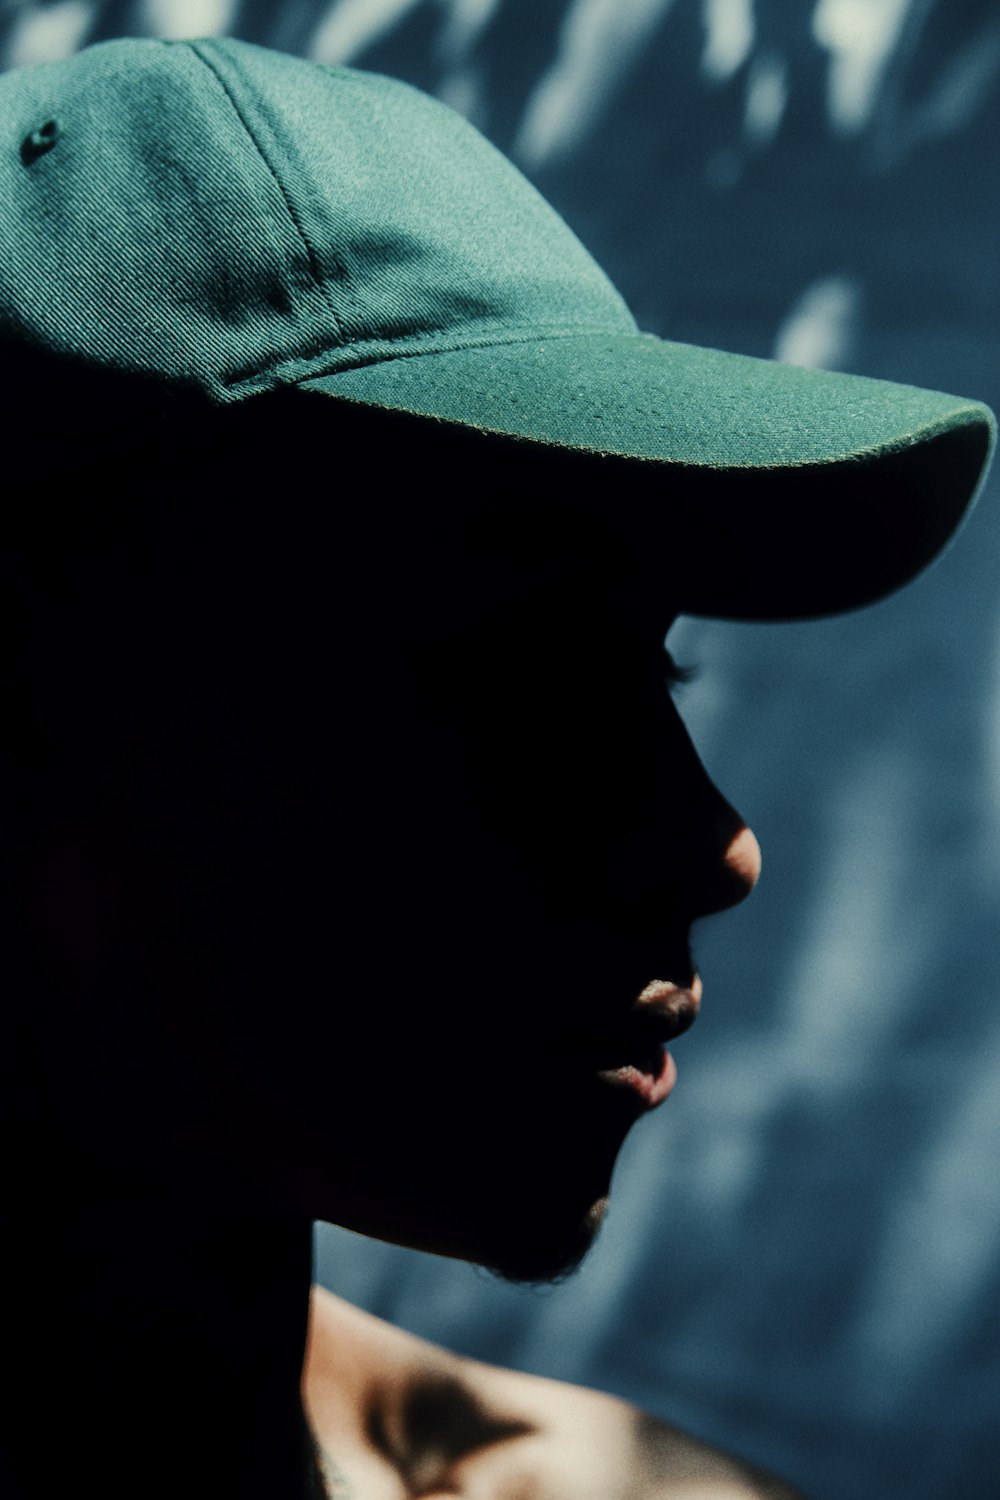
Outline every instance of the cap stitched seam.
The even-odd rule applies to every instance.
[[[539,324],[515,330],[505,337],[455,339],[444,344],[440,339],[440,329],[422,330],[418,333],[380,339],[369,335],[365,340],[351,341],[325,349],[317,356],[294,355],[270,364],[259,365],[220,379],[220,386],[236,392],[242,387],[252,388],[259,377],[289,372],[291,383],[414,358],[464,352],[468,350],[497,348],[510,345],[544,342],[546,338],[568,339],[573,337],[614,336],[614,332],[601,325],[585,326],[561,323]],[[365,345],[370,343],[378,345],[372,352],[366,352]],[[344,355],[354,356],[345,361]]]
[[[195,40],[179,43],[187,47],[203,64],[217,81],[279,191],[291,221],[305,249],[314,283],[322,292],[331,317],[336,335],[344,344],[349,342],[329,297],[325,279],[316,253],[301,223],[293,202],[279,175],[271,163],[243,110],[216,66],[203,49],[203,44]],[[338,263],[340,272],[346,283],[348,279],[346,269]]]

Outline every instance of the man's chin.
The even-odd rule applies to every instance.
[[[521,1232],[511,1236],[484,1264],[486,1270],[507,1282],[521,1285],[554,1285],[569,1279],[578,1269],[597,1239],[608,1210],[608,1198],[604,1196],[594,1202],[584,1215],[562,1224],[521,1221],[517,1228]]]

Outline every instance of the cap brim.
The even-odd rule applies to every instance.
[[[627,482],[616,494],[663,546],[685,612],[746,619],[802,618],[848,610],[881,598],[915,577],[949,543],[975,499],[995,444],[996,426],[990,409],[978,402],[866,377],[806,369],[637,335],[592,334],[465,348],[389,359],[304,380],[303,390],[454,424],[565,455],[567,480],[580,460],[603,461],[602,478]]]

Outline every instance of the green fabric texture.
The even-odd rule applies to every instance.
[[[662,462],[718,468],[769,468],[860,460],[914,445],[947,427],[990,425],[989,411],[977,402],[888,382],[797,367],[641,336],[596,335],[456,351],[354,369],[305,383],[309,388],[545,442]]]
[[[621,296],[567,226],[519,172],[459,115],[411,87],[385,77],[317,64],[233,39],[124,40],[95,44],[70,59],[0,75],[0,353],[10,363],[20,349],[64,362],[67,385],[87,371],[111,372],[194,394],[219,408],[287,388],[357,406],[414,413],[452,427],[508,436],[524,447],[621,457],[636,476],[651,468],[667,477],[661,505],[705,521],[685,533],[717,551],[739,535],[740,563],[776,557],[794,503],[815,504],[814,470],[843,465],[854,495],[852,545],[858,553],[877,535],[880,566],[863,569],[864,584],[822,576],[822,557],[809,563],[824,610],[851,607],[899,586],[943,548],[973,501],[996,440],[993,415],[977,402],[854,376],[807,371],[641,335]],[[768,487],[744,479],[803,471],[801,495],[784,483],[778,505]],[[808,577],[783,602],[777,573],[770,613],[808,606]],[[906,546],[886,546],[888,517],[897,531],[920,513]],[[735,501],[754,516],[750,527],[733,522]],[[725,612],[727,602],[705,584],[712,611]]]
[[[0,169],[0,337],[19,337],[57,352],[195,384],[220,404],[316,374],[403,354],[581,330],[635,332],[635,325],[619,294],[552,209],[498,152],[455,113],[407,85],[374,75],[326,67],[234,40],[180,42],[125,40],[94,45],[72,59],[0,76],[0,113],[8,143]],[[26,165],[17,149],[21,139],[51,117],[58,120],[62,135],[52,148]]]

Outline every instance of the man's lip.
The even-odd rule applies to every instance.
[[[602,1081],[632,1091],[646,1108],[652,1108],[666,1097],[676,1080],[676,1066],[665,1046],[688,1030],[697,1018],[702,998],[702,982],[695,973],[688,984],[681,985],[669,980],[653,980],[643,988],[630,1012],[618,1026],[599,1035],[591,1035],[579,1050]]]
[[[622,1066],[617,1068],[598,1070],[597,1076],[604,1085],[627,1092],[641,1111],[651,1110],[664,1101],[672,1090],[677,1080],[677,1068],[671,1053],[664,1048],[647,1062]]]
[[[640,1019],[642,1024],[657,1034],[660,1041],[664,1042],[672,1040],[690,1028],[697,1018],[701,1004],[703,988],[700,976],[696,972],[687,985],[681,985],[669,980],[652,980],[639,994],[632,1015]]]

